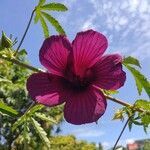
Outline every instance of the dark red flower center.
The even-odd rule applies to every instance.
[[[63,83],[65,87],[79,92],[87,89],[94,79],[94,75],[91,69],[86,70],[84,75],[85,76],[81,78],[80,76],[75,74],[73,70],[74,69],[68,68],[70,69],[66,69],[64,74],[65,78],[63,78]]]

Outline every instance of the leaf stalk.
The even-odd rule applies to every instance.
[[[26,28],[21,40],[18,46],[14,55],[15,57],[19,51],[20,48],[23,42],[28,31],[32,21],[34,15],[35,9],[34,9],[31,14],[29,21]]]

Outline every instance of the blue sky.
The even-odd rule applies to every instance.
[[[73,40],[77,32],[88,29],[92,28],[106,35],[109,41],[109,46],[106,53],[120,53],[125,56],[131,55],[136,57],[140,59],[142,66],[142,71],[150,80],[150,70],[148,69],[150,65],[150,1],[148,0],[119,0],[73,0],[55,0],[55,2],[60,2],[65,3],[68,7],[70,11],[63,13],[59,13],[55,12],[53,14],[60,22],[64,28],[70,40]],[[71,125],[65,122],[63,123],[62,128],[62,134],[75,134],[79,139],[83,139],[97,143],[100,142],[104,145],[106,149],[113,145],[124,123],[117,121],[111,121],[113,114],[115,110],[121,107],[121,106],[110,101],[108,101],[108,105],[107,110],[103,117],[99,120],[97,126],[95,123],[86,125],[78,126]],[[26,26],[32,10],[38,1],[34,0],[21,0],[23,1],[15,0],[12,1],[8,0],[1,0],[0,9],[0,30],[4,30],[8,35],[12,34],[20,39],[23,33]],[[32,65],[39,67],[42,67],[39,62],[38,55],[39,50],[44,39],[43,37],[42,30],[39,24],[35,25],[33,22],[22,46],[22,48],[26,49],[28,53],[28,58]],[[127,102],[133,103],[135,99],[142,98],[148,99],[147,95],[143,93],[141,97],[138,96],[133,78],[127,70],[127,80],[125,86],[119,90],[120,92],[116,97],[123,99]],[[131,133],[127,128],[119,143],[124,144],[128,141],[150,137],[150,135],[145,135],[142,128],[134,126]],[[51,26],[50,29],[51,34],[56,34],[56,32]]]

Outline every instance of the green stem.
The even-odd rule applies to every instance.
[[[130,107],[130,108],[134,109],[134,111],[144,112],[144,110],[139,108],[134,108],[134,105],[132,105],[122,100],[118,99],[115,98],[107,95],[105,95],[106,98],[114,102],[122,105],[126,107]]]
[[[29,28],[31,24],[32,20],[35,10],[36,9],[34,9],[31,14],[31,16],[27,25],[26,29],[20,42],[15,53],[15,56],[17,54],[24,40]]]
[[[105,96],[106,98],[112,101],[120,104],[126,107],[134,107],[132,105],[123,101],[110,96],[106,95]]]
[[[35,72],[45,72],[40,69],[34,67],[30,65],[23,63],[18,60],[14,58],[10,58],[6,57],[0,55],[0,58],[7,61],[12,62],[12,63],[20,66],[24,68],[26,68]]]

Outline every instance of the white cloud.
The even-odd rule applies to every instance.
[[[83,0],[81,3],[80,0],[62,0],[69,8],[68,12],[64,13],[59,20],[66,30],[69,28],[70,31],[67,31],[69,35],[74,35],[70,38],[73,38],[76,32],[82,30],[86,30],[91,28],[101,32],[107,36],[109,41],[109,48],[112,52],[117,51],[124,55],[130,55],[138,57],[142,60],[150,58],[150,49],[149,51],[150,43],[150,5],[150,0],[119,0],[121,1],[115,0],[112,3],[112,0]]]
[[[132,11],[136,11],[139,5],[139,0],[133,0],[129,1],[131,0],[128,1],[129,5],[129,10]]]
[[[112,37],[111,42],[112,40],[111,46],[115,48],[119,47],[123,47],[120,49],[121,53],[136,56],[141,59],[143,59],[150,58],[150,49],[149,51],[150,43],[150,25],[149,27],[150,21],[150,1],[148,0],[119,0],[121,1],[114,0],[113,3],[109,0],[101,0],[103,1],[95,0],[89,0],[90,4],[93,6],[94,10],[93,12],[85,22],[82,27],[82,29],[87,28],[93,27],[100,31],[107,30],[107,37]],[[121,52],[121,49],[124,49],[125,46],[126,50],[126,51],[122,50]]]
[[[96,29],[96,25],[94,23],[94,19],[96,18],[96,14],[92,15],[85,21],[85,23],[81,26],[81,30],[86,30],[92,28],[92,29]]]
[[[148,10],[149,6],[148,1],[144,0],[143,2],[142,0],[139,6],[139,11],[142,13],[146,12]]]
[[[124,16],[120,18],[119,21],[119,25],[125,25],[129,22],[128,21],[127,17]]]

